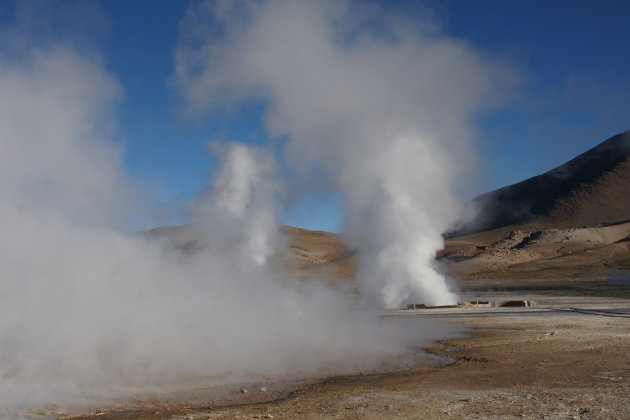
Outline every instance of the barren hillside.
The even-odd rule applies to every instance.
[[[469,204],[479,209],[478,217],[456,233],[451,233],[444,250],[438,253],[438,259],[448,264],[450,272],[461,280],[492,279],[532,281],[610,278],[626,278],[630,264],[630,130],[611,138],[563,165],[536,177],[479,196]]]
[[[567,228],[614,222],[630,219],[630,130],[611,138],[564,164],[545,173],[520,182],[482,195],[474,199],[469,205],[478,211],[476,218],[457,229],[448,236],[454,237],[514,225],[525,225],[543,228]]]

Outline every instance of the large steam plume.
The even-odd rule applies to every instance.
[[[442,235],[460,211],[452,193],[455,181],[469,168],[472,156],[470,123],[474,112],[491,101],[491,78],[503,79],[503,70],[463,43],[440,34],[429,22],[415,26],[403,17],[348,1],[295,1],[275,0],[261,2],[207,1],[191,9],[181,25],[182,37],[177,53],[177,81],[194,112],[256,98],[266,102],[266,126],[271,136],[288,136],[286,158],[291,165],[305,175],[314,170],[324,174],[330,188],[344,194],[346,240],[358,250],[360,262],[358,278],[361,293],[370,303],[395,309],[406,303],[450,304],[458,300],[454,291],[434,265],[435,252],[443,246]]]
[[[383,323],[369,313],[352,311],[342,296],[315,283],[297,284],[268,262],[271,255],[282,250],[274,208],[281,186],[272,151],[236,144],[214,146],[223,163],[214,180],[193,208],[191,229],[204,245],[187,254],[122,231],[142,195],[123,170],[123,149],[112,140],[113,104],[122,97],[122,87],[97,57],[50,38],[44,43],[32,43],[15,31],[19,53],[0,51],[0,378],[0,418],[16,418],[16,411],[44,404],[94,401],[98,397],[118,397],[198,376],[220,381],[347,372],[373,366],[385,358],[406,353],[409,344],[430,336],[425,325],[414,323],[420,336]],[[182,23],[182,40],[177,52],[177,80],[195,110],[255,97],[267,101],[266,123],[271,136],[289,135],[286,159],[306,176],[312,169],[323,175],[330,188],[344,192],[347,237],[359,250],[362,263],[359,279],[362,293],[373,303],[394,308],[407,301],[451,302],[456,296],[432,264],[433,254],[441,245],[441,234],[457,212],[451,189],[470,150],[468,120],[488,87],[490,75],[484,60],[467,47],[432,30],[424,33],[397,16],[386,16],[340,1],[259,2],[198,3]]]
[[[202,377],[220,383],[237,380],[347,372],[372,366],[391,356],[405,354],[420,336],[380,322],[375,316],[350,310],[343,297],[315,284],[300,285],[273,269],[266,260],[283,245],[277,234],[273,196],[279,189],[274,162],[264,151],[241,145],[224,145],[214,148],[224,161],[213,183],[193,209],[193,229],[206,245],[190,255],[121,231],[126,219],[134,217],[132,197],[142,197],[122,169],[123,150],[110,138],[111,127],[116,126],[111,107],[121,97],[122,87],[95,56],[85,54],[69,46],[52,42],[14,54],[0,53],[0,263],[0,418],[15,419],[21,410],[48,404],[102,403],[104,398],[128,396],[176,381]]]

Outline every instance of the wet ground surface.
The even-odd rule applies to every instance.
[[[234,386],[224,395],[203,394],[196,400],[193,393],[165,396],[143,404],[136,404],[136,408],[112,407],[95,410],[84,416],[64,417],[75,419],[179,419],[240,418],[366,418],[447,418],[626,419],[630,409],[630,302],[626,288],[588,294],[589,290],[528,290],[492,291],[477,290],[464,296],[463,300],[529,300],[538,302],[538,306],[529,308],[456,308],[389,311],[382,315],[389,317],[402,317],[411,322],[428,318],[470,328],[473,336],[442,340],[429,348],[441,365],[447,356],[456,363],[440,367],[421,367],[387,374],[334,377],[322,380],[260,383]]]
[[[124,419],[146,418],[146,416],[159,416],[164,413],[182,410],[207,409],[234,406],[252,405],[282,400],[288,398],[298,390],[326,381],[330,376],[321,377],[270,379],[255,381],[223,383],[215,384],[221,380],[214,378],[197,378],[174,385],[168,385],[160,391],[144,392],[129,390],[129,398],[104,401],[99,404],[94,402],[100,399],[95,395],[88,404],[80,405],[36,408],[18,413],[10,413],[0,418],[40,419],[44,420],[77,418]],[[435,368],[454,363],[454,359],[445,354],[430,353],[419,347],[410,348],[408,353],[385,361],[379,369],[372,369],[347,375],[336,376],[336,378],[346,378],[359,377],[365,380],[375,379],[383,375],[418,368]],[[452,337],[464,335],[458,331],[448,334]],[[413,326],[413,321],[405,319],[410,322],[409,326]]]
[[[489,302],[510,300],[521,301],[533,301],[537,305],[533,307],[467,307],[405,310],[384,312],[383,315],[396,316],[416,316],[442,319],[488,317],[507,317],[520,316],[527,317],[556,316],[566,316],[568,312],[572,312],[604,316],[617,316],[630,318],[630,299],[624,296],[616,297],[581,294],[585,292],[580,290],[580,295],[573,290],[547,290],[538,292],[530,290],[514,290],[510,291],[494,291],[471,293],[466,293],[460,297],[464,301],[489,301]]]

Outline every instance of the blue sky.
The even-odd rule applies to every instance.
[[[429,12],[442,31],[510,64],[520,72],[523,84],[506,101],[502,107],[478,116],[476,121],[479,167],[474,181],[461,192],[461,199],[468,199],[482,192],[522,180],[558,165],[613,135],[630,128],[630,24],[630,1],[587,1],[427,0],[383,2],[383,6],[399,9],[409,14]],[[181,100],[169,82],[173,73],[173,52],[178,38],[178,25],[189,3],[182,0],[104,0],[90,5],[98,10],[102,28],[85,28],[78,24],[73,33],[86,32],[102,56],[107,69],[114,74],[124,88],[125,94],[117,109],[119,124],[117,137],[126,149],[126,164],[133,177],[154,186],[157,192],[156,207],[165,211],[155,222],[176,223],[183,221],[183,203],[193,199],[203,189],[213,174],[214,163],[207,149],[207,142],[214,139],[240,140],[251,143],[267,142],[261,120],[263,108],[259,103],[233,112],[219,112],[200,119],[192,119],[181,113]],[[339,230],[339,196],[308,197],[298,200],[296,208],[282,214],[283,222],[314,229]],[[0,23],[12,23],[12,1],[0,0]],[[73,2],[51,0],[46,7],[73,8]]]

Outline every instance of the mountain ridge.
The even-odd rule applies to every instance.
[[[554,227],[569,228],[630,219],[630,129],[612,137],[563,164],[544,173],[510,185],[479,195],[467,204],[467,210],[475,215],[471,219],[461,223],[447,233],[446,237],[454,237],[476,233],[511,225],[528,225],[540,227]]]

